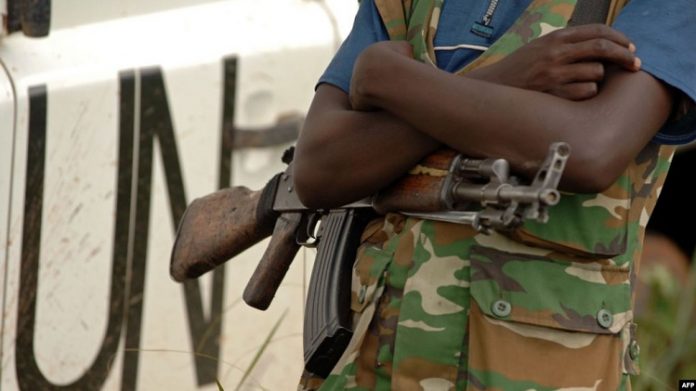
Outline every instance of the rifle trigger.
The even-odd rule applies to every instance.
[[[298,229],[297,236],[297,243],[305,247],[314,248],[318,245],[321,228],[321,221],[322,215],[318,213],[311,213],[303,218],[302,228]]]

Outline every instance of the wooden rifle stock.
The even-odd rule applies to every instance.
[[[233,257],[267,237],[274,231],[275,219],[272,215],[259,216],[257,209],[262,191],[254,191],[242,186],[224,189],[194,200],[187,208],[178,228],[172,252],[170,267],[170,274],[174,280],[180,282],[188,278],[195,278]]]

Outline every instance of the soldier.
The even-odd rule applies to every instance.
[[[576,5],[574,0],[469,1],[447,0],[362,0],[352,31],[320,80],[295,155],[296,188],[303,202],[311,207],[330,208],[370,195],[405,173],[423,157],[444,145],[474,157],[504,157],[520,175],[532,175],[552,142],[565,141],[573,148],[561,185],[566,192],[560,204],[551,209],[548,224],[528,224],[510,233],[479,234],[469,227],[390,214],[367,225],[354,268],[351,310],[355,312],[355,332],[348,349],[320,389],[464,390],[581,389],[604,390],[630,389],[629,374],[636,374],[639,350],[632,320],[632,284],[637,273],[644,230],[667,171],[675,145],[696,138],[696,111],[690,110],[696,97],[696,52],[689,37],[696,37],[696,8],[688,1],[632,0],[612,27],[589,25],[564,28]],[[305,374],[300,388],[317,389],[322,382]]]

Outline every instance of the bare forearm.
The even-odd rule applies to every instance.
[[[405,122],[384,111],[364,112],[350,110],[346,94],[332,86],[321,86],[317,93],[319,98],[310,110],[301,136],[298,142],[295,163],[295,174],[298,193],[305,204],[314,207],[328,208],[345,204],[372,194],[403,174],[425,156],[440,145],[428,136],[416,130]],[[315,106],[327,101],[339,101],[341,106],[330,109]]]
[[[615,71],[603,87],[603,92],[595,98],[580,102],[569,101],[547,94],[479,81],[455,76],[402,56],[392,56],[367,72],[362,73],[357,83],[364,90],[358,92],[369,105],[381,108],[397,115],[424,133],[464,153],[474,156],[498,156],[507,158],[518,171],[529,174],[543,158],[550,143],[556,141],[567,141],[573,149],[563,184],[567,190],[595,191],[611,182],[650,139],[668,116],[671,102],[668,91],[647,74]],[[642,102],[646,96],[654,97],[658,98]]]

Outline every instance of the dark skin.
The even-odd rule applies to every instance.
[[[297,145],[294,167],[296,187],[301,200],[309,207],[328,208],[342,205],[372,194],[405,173],[425,156],[444,145],[473,157],[503,157],[510,161],[512,168],[523,175],[532,175],[546,154],[550,143],[564,140],[573,148],[561,185],[562,190],[581,192],[599,192],[611,185],[669,117],[673,99],[670,90],[650,75],[639,70],[640,62],[634,55],[635,49],[626,37],[605,25],[589,25],[556,31],[523,47],[500,62],[460,77],[413,60],[409,44],[402,42],[377,42],[363,51],[355,63],[350,95],[331,85],[321,84],[317,90]]]

